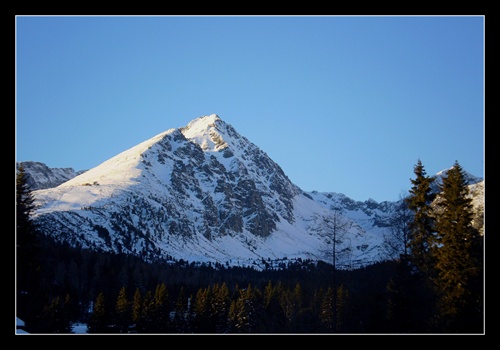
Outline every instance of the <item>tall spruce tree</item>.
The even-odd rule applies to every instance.
[[[260,323],[264,333],[270,333],[274,332],[279,333],[287,331],[288,321],[284,310],[280,302],[283,298],[284,290],[282,284],[279,282],[275,285],[269,280],[264,290],[263,300],[264,316]]]
[[[334,297],[334,292],[332,287],[328,287],[325,294],[324,294],[321,306],[319,318],[324,332],[330,333],[335,332],[335,312]]]
[[[432,247],[435,243],[435,220],[432,204],[435,197],[431,190],[431,185],[435,178],[427,176],[425,169],[420,158],[414,168],[415,179],[411,180],[412,186],[405,200],[413,216],[409,224],[409,256],[401,260],[401,267],[395,283],[392,287],[392,301],[397,302],[399,317],[409,317],[413,322],[408,322],[404,328],[408,331],[431,331],[435,309],[435,292],[432,279],[435,274],[434,262],[431,255]],[[407,296],[399,299],[395,298],[394,292]],[[412,293],[416,289],[419,293]]]
[[[162,282],[157,284],[155,291],[154,296],[153,316],[154,320],[151,326],[151,331],[158,333],[166,333],[170,327],[169,312],[169,302],[168,304],[169,293],[165,283]]]
[[[59,296],[57,296],[52,300],[50,304],[45,307],[42,316],[44,319],[44,323],[43,327],[40,331],[44,333],[72,333],[71,324],[68,311],[69,310],[70,298],[68,294],[64,299]]]
[[[194,314],[193,321],[194,331],[200,333],[204,333],[213,332],[213,325],[210,321],[210,317],[212,300],[212,290],[210,286],[204,288],[200,287],[197,292],[193,307]]]
[[[172,323],[172,331],[175,333],[185,333],[189,331],[188,322],[189,322],[188,317],[188,305],[189,303],[184,286],[181,286],[175,304],[174,309],[174,313]]]
[[[429,274],[432,266],[430,259],[431,255],[429,253],[433,241],[434,227],[434,222],[431,204],[433,199],[431,192],[431,184],[435,179],[427,176],[426,171],[420,159],[419,158],[414,168],[415,179],[411,179],[412,186],[410,190],[410,194],[406,199],[409,209],[413,212],[414,216],[410,226],[409,244],[410,252],[410,260],[419,270],[422,274]]]
[[[212,314],[211,319],[214,324],[216,333],[224,333],[227,329],[227,317],[229,309],[231,299],[229,290],[225,282],[223,282],[222,285],[214,284],[212,291],[212,299],[211,312]]]
[[[246,289],[240,289],[236,291],[237,295],[236,299],[231,302],[231,304],[228,316],[230,325],[230,330],[236,333],[251,333],[255,332],[257,327],[256,320],[258,319],[256,310],[257,308],[254,290],[250,283],[249,283]]]
[[[137,319],[136,324],[137,331],[140,333],[149,333],[154,332],[155,314],[155,304],[153,292],[151,290],[147,290],[142,301],[142,305],[140,315]]]
[[[105,304],[105,300],[104,293],[100,292],[97,296],[95,301],[93,305],[93,309],[88,324],[88,333],[108,333],[108,322]]]
[[[17,276],[18,288],[22,290],[25,283],[29,282],[30,274],[34,271],[33,260],[34,254],[37,250],[37,244],[36,240],[35,227],[32,221],[32,214],[34,210],[34,198],[31,190],[27,182],[27,178],[22,164],[18,169],[16,180],[16,243],[17,265]]]
[[[40,244],[36,227],[32,220],[32,215],[35,209],[33,192],[27,182],[27,177],[24,168],[21,164],[16,171],[16,225],[15,229],[16,247],[16,287],[17,305],[16,303],[17,316],[24,320],[29,329],[37,317],[37,312],[41,311],[46,302],[43,298],[41,273],[40,248]]]
[[[439,314],[442,322],[440,326],[446,331],[455,332],[482,332],[482,314],[483,300],[482,295],[483,277],[483,240],[478,231],[472,224],[473,214],[472,199],[469,195],[469,190],[465,174],[460,164],[456,160],[453,167],[449,169],[440,186],[441,193],[438,202],[437,229],[436,244],[433,250],[433,254],[436,262],[435,266],[437,271],[435,282],[439,296]]]
[[[133,324],[135,324],[135,328],[137,329],[137,325],[140,321],[142,317],[142,310],[143,312],[142,304],[143,300],[142,299],[142,295],[140,289],[137,287],[135,290],[132,303],[131,311],[131,315]]]
[[[118,333],[126,333],[131,322],[131,304],[127,297],[127,292],[125,286],[122,286],[118,294],[115,306],[116,325]]]

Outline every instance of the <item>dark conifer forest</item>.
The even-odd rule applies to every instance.
[[[98,252],[55,241],[38,230],[31,220],[33,208],[33,197],[23,178],[23,169],[19,170],[16,187],[16,316],[25,322],[27,331],[32,334],[71,333],[71,325],[77,322],[86,323],[90,334],[180,334],[228,333],[269,334],[302,334],[306,333],[333,334],[403,334],[461,333],[480,334],[484,332],[484,239],[471,224],[472,211],[462,170],[457,161],[441,185],[442,196],[437,205],[431,205],[435,198],[429,191],[432,178],[427,176],[423,165],[418,161],[411,190],[405,202],[413,215],[406,229],[405,248],[396,259],[351,270],[338,270],[331,263],[284,259],[262,270],[246,267],[233,267],[221,264],[203,264],[187,261],[145,261],[137,257],[120,254]]]

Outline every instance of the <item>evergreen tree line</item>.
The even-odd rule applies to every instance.
[[[19,169],[16,179],[16,314],[24,320],[30,333],[70,333],[72,322],[86,322],[90,333],[404,333],[480,333],[484,331],[483,278],[483,238],[472,224],[472,209],[464,174],[458,162],[451,168],[440,186],[441,194],[438,201],[429,189],[433,178],[426,175],[420,159],[414,169],[415,176],[409,194],[401,204],[411,213],[408,220],[400,220],[402,211],[395,214],[393,230],[400,244],[390,244],[399,248],[399,255],[392,260],[349,271],[334,269],[331,264],[299,260],[284,262],[280,269],[257,270],[249,268],[207,264],[198,265],[181,260],[174,263],[148,263],[136,257],[117,254],[95,252],[55,241],[38,231],[30,218],[34,209],[32,193],[26,183],[23,168]]]
[[[121,288],[117,296],[107,303],[103,292],[97,296],[89,322],[89,333],[248,333],[321,333],[340,332],[346,329],[355,329],[350,323],[353,310],[349,304],[349,292],[341,285],[338,290],[337,306],[333,306],[333,292],[331,288],[315,291],[313,295],[307,297],[299,282],[294,288],[286,288],[280,283],[274,284],[270,281],[262,290],[249,283],[243,289],[237,285],[230,290],[226,284],[214,284],[204,288],[200,287],[195,294],[188,294],[183,286],[172,296],[164,283],[157,285],[154,291],[150,290],[142,293],[138,287],[129,297],[126,287]]]

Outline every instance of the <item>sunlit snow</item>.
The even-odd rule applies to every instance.
[[[57,212],[64,214],[64,223],[72,223],[76,218],[68,213],[78,214],[78,221],[74,224],[80,233],[87,232],[86,240],[104,248],[103,240],[92,230],[96,224],[113,234],[109,215],[131,207],[129,215],[132,226],[141,227],[143,232],[165,256],[191,261],[228,263],[245,266],[262,259],[303,258],[328,261],[332,235],[325,223],[333,214],[333,208],[341,208],[342,217],[348,228],[339,240],[338,248],[348,253],[340,257],[339,266],[357,266],[385,259],[383,248],[383,236],[387,229],[384,225],[374,225],[374,219],[383,222],[391,213],[390,206],[395,203],[356,202],[339,193],[305,193],[293,185],[265,153],[214,114],[197,118],[183,128],[167,130],[125,151],[55,188],[35,191],[38,207],[35,218]],[[276,229],[266,237],[256,235],[247,229],[251,215],[243,216],[243,229],[225,233],[213,232],[209,238],[202,233],[208,229],[205,216],[209,214],[204,200],[211,200],[218,210],[224,207],[225,194],[218,187],[228,171],[234,176],[252,180],[268,211],[276,215]],[[176,176],[187,176],[183,181],[182,198],[172,198],[174,167],[197,165],[197,172],[192,176],[178,172]],[[187,218],[189,227],[196,235],[188,237],[168,234],[167,221],[172,222],[180,218]],[[279,179],[290,195],[294,210],[290,218],[283,198],[274,187],[273,180]],[[143,249],[144,238],[137,238],[131,248],[137,252]],[[143,207],[136,207],[137,200],[142,202]],[[233,185],[240,179],[232,178]],[[193,181],[192,186],[184,182]]]

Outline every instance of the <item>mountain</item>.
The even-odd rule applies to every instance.
[[[33,191],[34,190],[52,188],[61,184],[86,171],[80,171],[76,171],[72,168],[50,168],[46,165],[44,163],[31,161],[24,161],[16,164],[16,167],[23,166],[27,176],[27,183]]]
[[[333,232],[336,233],[335,253],[337,266],[347,268],[357,267],[387,259],[388,254],[384,247],[384,235],[389,229],[389,223],[398,202],[355,201],[339,193],[305,192],[291,182],[281,168],[261,150],[215,114],[194,119],[186,127],[170,129],[119,154],[96,167],[80,173],[55,187],[34,190],[37,207],[34,219],[44,233],[62,241],[90,249],[137,255],[146,260],[181,260],[257,267],[285,259],[304,259],[332,261]],[[33,167],[28,167],[27,172],[35,171]]]

